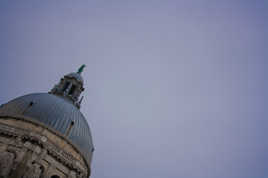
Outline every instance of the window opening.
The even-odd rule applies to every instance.
[[[70,84],[70,82],[66,82],[64,85],[63,90],[64,91],[67,89]]]
[[[69,95],[72,95],[74,92],[76,88],[75,84],[74,86],[73,84],[69,92]]]
[[[52,175],[51,178],[61,178],[57,175]]]

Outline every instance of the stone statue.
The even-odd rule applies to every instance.
[[[9,175],[13,165],[13,163],[15,156],[13,153],[8,152],[4,151],[6,152],[0,152],[0,161],[1,159],[0,166],[0,178],[8,178],[8,174]]]
[[[29,168],[24,175],[23,178],[40,178],[41,174],[43,170],[41,166],[35,163],[30,167]]]

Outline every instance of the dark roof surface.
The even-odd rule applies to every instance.
[[[67,129],[72,121],[74,121],[74,124],[67,138],[78,148],[83,155],[89,164],[91,162],[92,154],[94,148],[93,145],[91,133],[89,126],[85,118],[81,112],[74,105],[63,98],[52,94],[44,93],[35,93],[16,98],[1,106],[0,109],[0,115],[22,115],[33,119],[40,122],[50,128],[55,130],[63,135],[65,135]]]

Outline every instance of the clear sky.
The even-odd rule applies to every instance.
[[[266,0],[127,0],[89,0],[71,1],[65,0],[23,1],[0,0],[0,75],[1,87],[0,104],[4,103],[15,97],[34,92],[47,92],[56,84],[63,75],[76,70],[82,64],[88,65],[83,74],[85,82],[85,98],[81,108],[91,127],[96,150],[94,154],[92,166],[92,178],[268,178],[268,145],[267,76],[268,54],[267,50],[268,5]]]

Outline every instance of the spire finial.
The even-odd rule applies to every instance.
[[[80,74],[84,71],[82,70],[87,66],[84,64],[78,69],[77,73]]]

